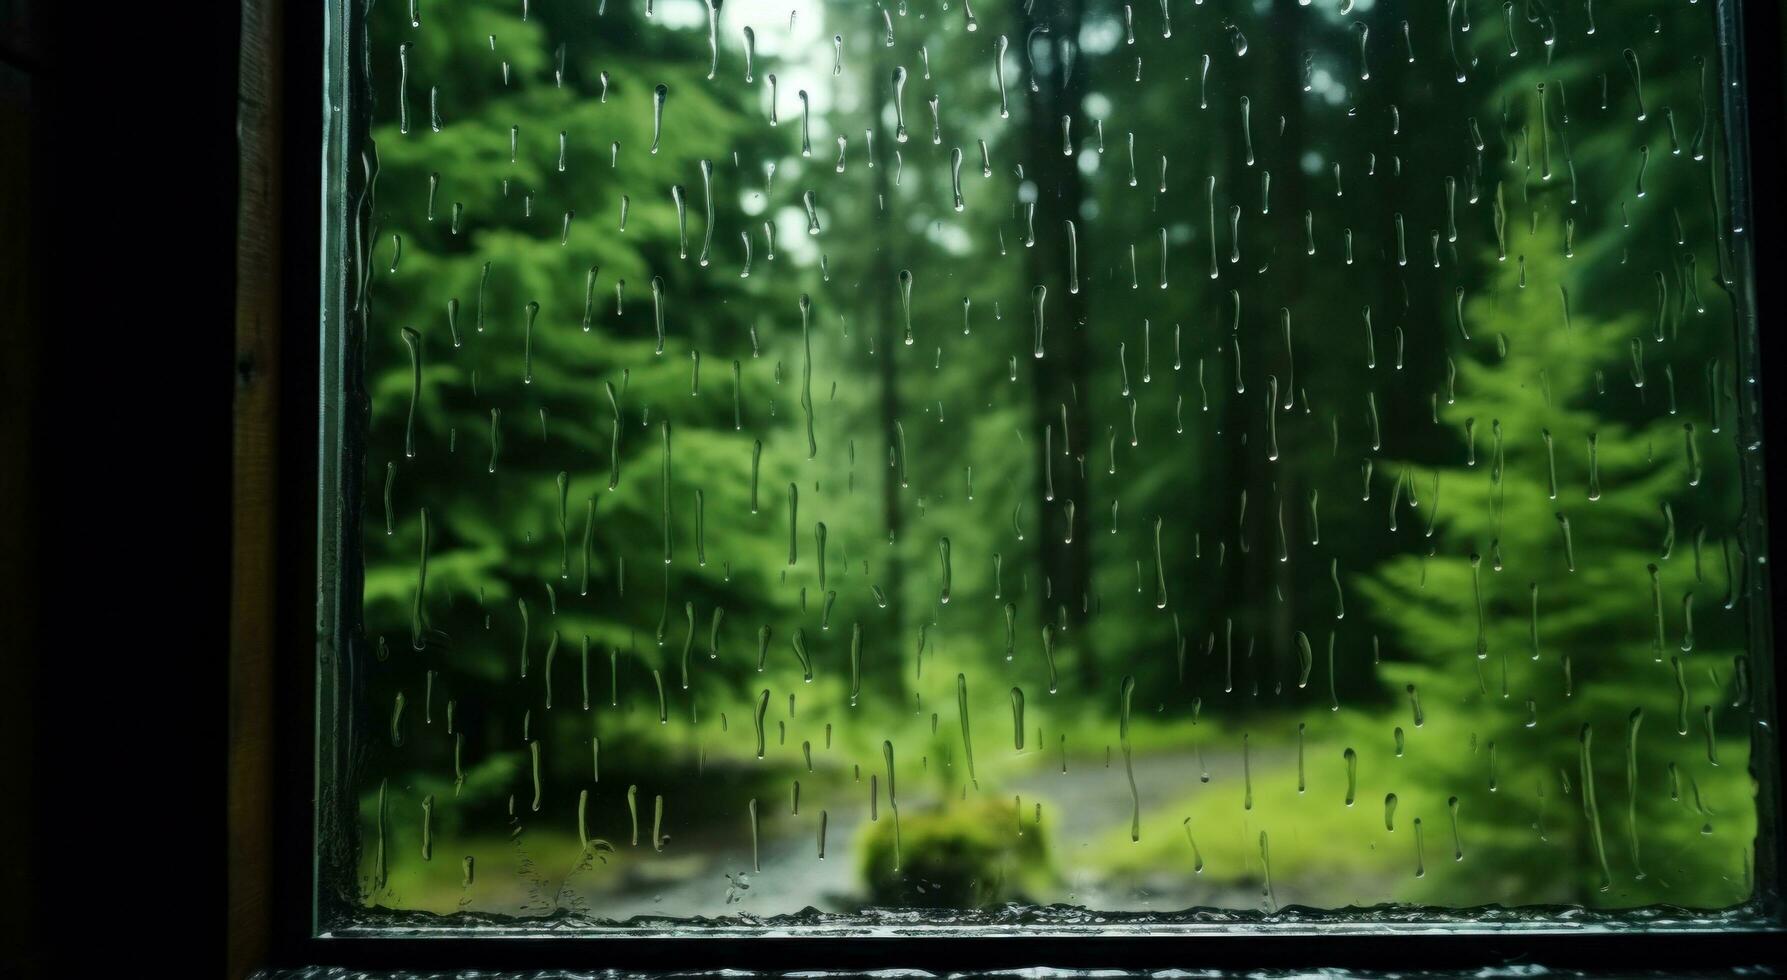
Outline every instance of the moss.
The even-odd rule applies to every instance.
[[[1024,818],[1017,804],[983,799],[956,802],[945,807],[902,812],[898,821],[898,866],[896,870],[896,820],[886,811],[862,833],[857,847],[869,904],[914,907],[978,908],[1026,900],[1053,881],[1044,826]]]

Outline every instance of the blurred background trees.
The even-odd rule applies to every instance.
[[[1710,6],[1377,3],[895,5],[503,2],[375,6],[369,13],[374,227],[366,244],[365,735],[360,901],[405,908],[626,917],[1035,900],[1122,909],[1387,902],[1725,906],[1744,899],[1754,830],[1734,428],[1735,348]]]

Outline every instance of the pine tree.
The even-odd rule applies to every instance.
[[[1478,217],[1493,222],[1495,235],[1465,257],[1481,275],[1459,291],[1450,376],[1435,394],[1433,422],[1454,436],[1446,456],[1391,463],[1386,518],[1407,554],[1384,565],[1361,590],[1395,625],[1383,637],[1383,676],[1421,705],[1400,720],[1407,754],[1375,763],[1394,768],[1402,818],[1425,817],[1427,876],[1410,898],[1465,906],[1495,902],[1722,907],[1747,899],[1755,818],[1746,766],[1745,638],[1737,515],[1741,495],[1730,414],[1731,313],[1708,270],[1722,267],[1720,226],[1730,219],[1710,204],[1704,189],[1719,178],[1711,160],[1664,150],[1666,130],[1628,97],[1584,105],[1590,65],[1617,71],[1618,47],[1601,46],[1564,81],[1537,64],[1510,73],[1499,88],[1502,146],[1489,148]],[[1642,97],[1653,106],[1691,103],[1702,80],[1686,48],[1648,68]],[[1448,805],[1454,801],[1466,861],[1494,871],[1449,873]],[[1671,11],[1666,29],[1683,38],[1708,36],[1711,25],[1696,11]]]

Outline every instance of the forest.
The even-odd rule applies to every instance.
[[[596,926],[650,920],[906,909],[971,918],[1045,907],[1152,914],[1389,906],[1725,909],[1751,900],[1758,809],[1750,759],[1767,698],[1752,584],[1755,485],[1745,477],[1747,289],[1738,271],[1715,5],[1674,0],[1000,0],[387,0],[367,8],[351,280],[355,439],[362,603],[352,627],[354,859],[332,886],[353,905],[442,915],[565,916]]]

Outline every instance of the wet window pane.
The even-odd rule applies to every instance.
[[[1719,5],[1668,0],[1189,2],[387,0],[351,21],[334,198],[346,237],[332,239],[347,356],[330,376],[341,427],[340,641],[325,659],[323,892],[364,924],[464,912],[446,925],[768,919],[836,912],[828,923],[1082,921],[1088,910],[1175,919],[1376,905],[1732,909],[1752,900],[1769,706],[1760,548],[1744,200],[1730,169]]]

